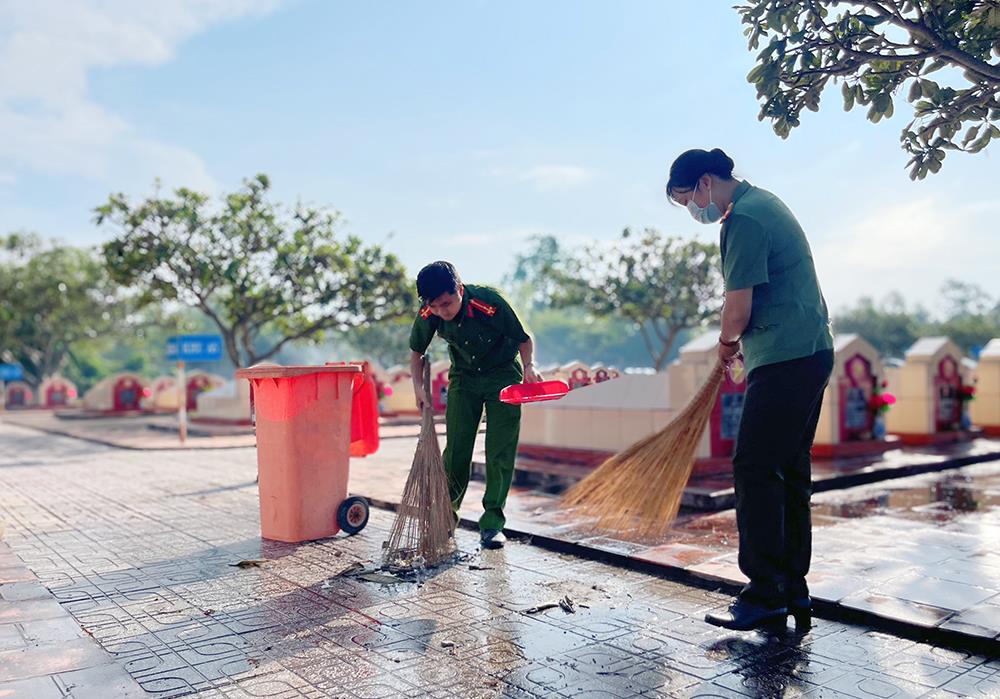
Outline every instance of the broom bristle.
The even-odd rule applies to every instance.
[[[421,430],[411,468],[388,540],[384,543],[383,566],[391,569],[406,570],[437,565],[454,552],[454,520],[443,461],[434,424],[432,408],[425,407],[422,414]],[[429,365],[425,358],[424,387],[429,386]]]
[[[596,528],[646,537],[664,534],[678,513],[684,489],[693,468],[695,451],[711,414],[724,374],[724,367],[718,362],[706,382],[680,414],[659,432],[643,439],[605,461],[593,472],[564,495],[563,504],[590,518]]]

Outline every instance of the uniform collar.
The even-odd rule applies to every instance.
[[[460,327],[469,314],[471,310],[470,306],[471,296],[468,285],[464,286],[462,305],[458,314],[454,320]]]
[[[733,193],[731,201],[723,215],[719,223],[724,223],[731,215],[735,204],[744,194],[750,190],[752,186],[748,182],[744,180],[737,186]]]
[[[749,182],[744,180],[736,187],[733,193],[731,202],[734,204],[753,187]]]

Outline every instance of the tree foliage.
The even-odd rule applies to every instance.
[[[885,356],[902,358],[907,350],[919,337],[936,336],[947,336],[956,342],[965,352],[972,353],[978,347],[982,348],[991,338],[1000,337],[1000,300],[991,296],[978,285],[956,280],[947,280],[942,286],[940,292],[944,305],[944,314],[933,318],[928,311],[918,306],[910,307],[898,292],[891,293],[879,302],[865,296],[852,306],[834,315],[833,324],[836,333],[857,333],[867,340]]]
[[[559,289],[555,301],[561,305],[580,305],[598,317],[620,317],[632,322],[641,334],[654,366],[658,370],[663,368],[681,332],[717,319],[723,297],[718,245],[666,236],[651,227],[638,233],[625,229],[616,244],[606,251],[593,249],[568,262],[566,270],[558,273]]]
[[[0,262],[0,350],[0,360],[21,364],[28,382],[36,386],[46,377],[59,372],[65,365],[75,344],[107,334],[114,328],[121,328],[126,315],[117,288],[108,277],[99,258],[91,250],[45,242],[38,235],[17,233],[0,238],[0,250],[4,255]]]
[[[559,269],[569,256],[554,235],[535,235],[528,239],[528,249],[523,252],[516,253],[511,271],[503,277],[501,284],[509,290],[519,309],[528,310],[540,310],[548,307],[557,290]]]
[[[398,259],[377,245],[366,245],[356,236],[337,234],[341,219],[336,211],[299,205],[290,210],[269,200],[270,183],[266,175],[258,175],[222,199],[221,206],[213,211],[207,196],[185,188],[176,189],[173,196],[154,195],[133,205],[123,194],[111,195],[106,203],[96,209],[96,223],[114,226],[119,235],[104,246],[105,261],[114,279],[138,290],[141,304],[176,301],[204,312],[219,330],[231,361],[241,367],[272,357],[288,342],[319,339],[327,330],[346,330],[413,311],[414,294]]]
[[[907,165],[914,180],[939,171],[948,150],[979,152],[1000,134],[1000,0],[747,0],[737,5],[752,51],[766,41],[748,78],[756,87],[761,106],[759,119],[770,119],[776,133],[784,139],[799,124],[802,110],[818,111],[823,90],[831,80],[841,80],[845,110],[867,106],[867,118],[873,122],[892,116],[900,91],[905,90],[906,100],[914,105],[914,117],[901,133],[902,148],[912,156]],[[947,77],[956,77],[957,87],[943,84]],[[934,72],[947,67],[958,69],[931,77]]]
[[[855,305],[840,312],[833,319],[833,326],[836,333],[841,334],[855,333],[867,340],[884,356],[902,358],[905,352],[924,332],[930,323],[927,311],[919,308],[909,309],[901,295],[895,292],[878,302],[870,297],[862,297]]]

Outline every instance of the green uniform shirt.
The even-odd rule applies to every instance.
[[[747,372],[759,366],[805,357],[834,346],[827,307],[819,285],[810,248],[802,228],[786,205],[772,193],[742,181],[734,192],[732,210],[722,225],[720,246],[726,291],[753,288],[751,316],[742,337]]]
[[[415,352],[424,353],[436,333],[448,343],[451,360],[451,375],[477,375],[516,365],[519,345],[528,340],[529,336],[513,308],[499,291],[490,287],[465,284],[462,308],[454,320],[446,321],[424,309],[415,317],[410,336],[410,348]]]

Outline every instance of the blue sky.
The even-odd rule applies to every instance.
[[[937,309],[937,288],[949,276],[977,283],[998,296],[997,153],[949,155],[942,173],[918,184],[909,181],[897,137],[911,110],[898,103],[894,119],[873,126],[859,110],[844,114],[838,93],[828,91],[822,108],[784,142],[756,118],[759,106],[745,76],[753,64],[731,2],[414,2],[353,3],[316,0],[181,0],[167,3],[69,0],[32,3],[0,2],[0,231],[27,228],[77,243],[96,243],[110,234],[91,225],[91,209],[116,190],[140,197],[151,190],[153,177],[214,192],[228,191],[257,171],[271,175],[278,198],[331,205],[345,214],[348,230],[396,250],[413,273],[429,259],[451,258],[469,281],[496,282],[532,233],[552,233],[572,248],[612,239],[626,226],[652,226],[683,236],[715,237],[717,227],[699,225],[663,198],[664,176],[674,155],[689,147],[723,147],[737,162],[737,173],[778,194],[794,209],[810,236],[825,292],[835,310],[865,294],[880,296],[895,288],[911,300]]]

